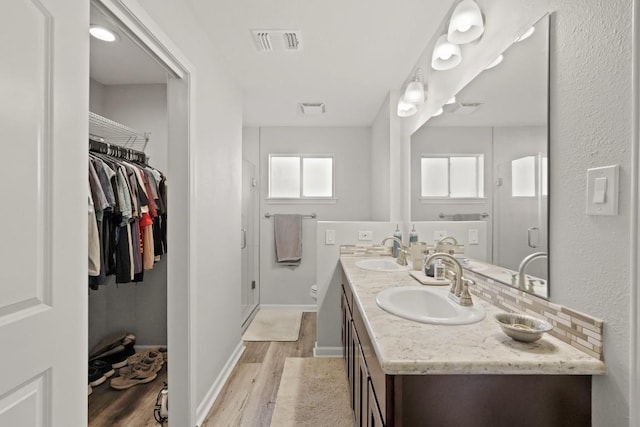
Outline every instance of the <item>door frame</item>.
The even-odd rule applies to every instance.
[[[195,161],[191,148],[192,122],[190,115],[196,86],[193,74],[194,67],[155,22],[137,0],[92,0],[92,4],[119,22],[122,29],[145,51],[157,60],[167,71],[169,75],[167,86],[169,140],[168,172],[172,189],[168,204],[171,217],[171,224],[168,230],[168,242],[167,315],[168,347],[171,351],[171,363],[168,367],[168,379],[171,389],[170,417],[172,425],[196,426],[195,336],[196,314],[195,306],[196,258],[191,256],[195,234]]]
[[[632,118],[631,160],[630,199],[630,246],[629,250],[630,290],[630,331],[629,367],[630,371],[629,402],[638,402],[640,398],[640,291],[638,287],[640,283],[640,254],[639,250],[640,232],[640,127],[639,121],[640,117],[640,0],[634,0],[632,12]],[[640,409],[637,405],[629,404],[629,411],[630,425],[635,426],[640,425]]]

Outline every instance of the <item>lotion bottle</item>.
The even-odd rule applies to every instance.
[[[411,246],[412,243],[414,243],[418,242],[418,234],[415,229],[415,223],[410,233],[409,234],[409,245]]]

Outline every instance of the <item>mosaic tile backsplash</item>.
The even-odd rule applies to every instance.
[[[465,270],[465,277],[474,281],[475,285],[470,288],[471,293],[508,312],[518,312],[544,318],[554,326],[553,330],[548,333],[598,360],[603,360],[603,321],[531,294],[526,293],[471,271]],[[372,245],[342,245],[340,249],[341,256],[359,256],[363,257],[382,256],[390,256],[392,247],[388,246]]]

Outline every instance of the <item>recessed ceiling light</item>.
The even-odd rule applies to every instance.
[[[108,42],[113,42],[117,40],[116,34],[110,30],[103,27],[92,25],[89,30],[90,35],[100,40]]]

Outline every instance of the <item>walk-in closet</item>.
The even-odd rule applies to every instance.
[[[168,161],[167,72],[129,34],[113,17],[96,2],[91,8],[91,27],[113,31],[115,40],[111,41],[90,37],[89,179],[89,199],[88,356],[89,426],[112,426],[116,425],[155,426],[166,418],[167,350],[167,259],[170,249],[167,243],[167,228],[171,215],[167,205],[168,190],[171,177],[167,175]]]

